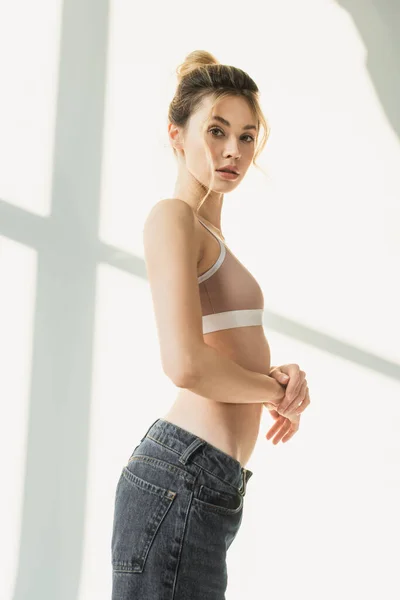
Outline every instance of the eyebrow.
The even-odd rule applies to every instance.
[[[225,125],[229,127],[230,127],[230,125],[229,121],[228,121],[222,117],[217,115],[216,115],[211,118],[218,121],[219,121]],[[255,125],[249,124],[250,125],[245,125],[242,130],[246,130],[253,129],[257,131],[257,129]]]

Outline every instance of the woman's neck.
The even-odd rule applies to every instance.
[[[203,219],[202,220],[207,222],[207,226],[208,224],[218,235],[221,239],[221,240],[225,241],[225,239],[220,229],[217,227],[210,221],[205,217],[202,215],[198,214],[199,218]]]

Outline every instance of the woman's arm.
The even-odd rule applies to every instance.
[[[179,387],[185,388],[201,396],[221,402],[237,404],[260,403],[268,403],[272,410],[276,408],[285,396],[285,387],[273,378],[267,375],[246,369],[206,344],[202,344],[194,354],[190,369],[180,383]]]

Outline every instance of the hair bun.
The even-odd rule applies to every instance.
[[[195,50],[188,54],[185,58],[184,62],[180,64],[176,70],[179,82],[192,71],[200,67],[210,65],[216,65],[220,64],[218,60],[210,53],[204,50]]]

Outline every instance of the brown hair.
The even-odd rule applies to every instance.
[[[245,72],[239,68],[233,66],[220,64],[214,56],[205,50],[196,50],[187,55],[184,62],[180,64],[176,70],[178,78],[178,86],[174,97],[169,106],[168,115],[168,121],[185,129],[191,116],[206,97],[210,96],[213,102],[208,117],[209,119],[217,102],[226,97],[237,96],[245,98],[257,122],[257,128],[256,140],[258,140],[261,125],[264,131],[263,136],[255,151],[253,159],[253,166],[263,171],[256,163],[256,160],[264,148],[270,133],[270,128],[262,112],[259,101],[259,90],[253,79]],[[210,163],[212,176],[211,187],[214,181],[211,156],[204,137],[204,147]],[[198,208],[202,205],[211,191],[210,187],[206,195],[202,200]],[[176,148],[172,149],[176,157]],[[205,126],[202,133],[205,134]]]

